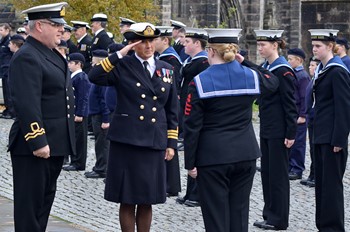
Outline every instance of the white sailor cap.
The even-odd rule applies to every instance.
[[[107,16],[106,14],[100,13],[96,13],[98,14],[94,14],[90,21],[92,22],[97,21],[101,22],[108,21]]]
[[[282,35],[282,34],[284,30],[254,30],[256,36],[256,40],[259,41],[277,41],[281,39]]]
[[[195,38],[197,39],[208,40],[208,35],[207,31],[203,30],[205,29],[194,28],[186,27],[185,30],[186,30],[185,37]]]
[[[178,29],[186,27],[187,26],[183,23],[179,21],[174,20],[170,20],[171,26],[175,28],[173,29]]]
[[[118,25],[122,26],[127,25],[131,25],[137,23],[135,21],[127,18],[121,17],[119,17],[120,21],[120,24]]]
[[[128,40],[138,40],[155,38],[160,36],[160,30],[156,28],[153,24],[145,22],[141,22],[143,23],[136,23],[131,25],[129,29],[124,32],[124,37]]]
[[[156,26],[157,29],[159,29],[161,33],[160,36],[169,37],[173,36],[172,35],[172,33],[173,27],[167,26]]]
[[[75,29],[75,30],[82,27],[90,28],[89,23],[81,21],[76,21],[72,20],[74,21],[70,21],[73,25],[73,29]]]
[[[21,12],[27,14],[29,20],[46,19],[59,24],[66,24],[65,20],[63,18],[65,15],[65,10],[64,6],[65,6],[69,5],[65,2],[59,2],[61,3],[47,4],[33,7],[23,11]]]
[[[26,34],[26,29],[23,27],[19,27],[16,31],[17,34],[24,33]]]
[[[208,34],[208,43],[233,43],[237,44],[239,40],[240,36],[240,31],[241,33],[242,29],[234,28],[229,28],[225,29],[221,28],[205,28]]]
[[[311,40],[329,41],[335,41],[336,39],[337,34],[339,31],[340,30],[330,29],[311,29],[307,31],[309,31],[311,35]]]

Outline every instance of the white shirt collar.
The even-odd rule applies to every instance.
[[[87,36],[87,33],[85,33],[81,38],[77,40],[77,41],[79,44],[81,40]]]
[[[135,53],[136,58],[141,62],[141,63],[143,67],[143,62],[146,61],[147,61],[149,65],[148,64],[147,68],[150,72],[152,77],[154,73],[156,68],[154,56],[150,57],[149,59],[145,60],[140,57]]]
[[[83,72],[82,71],[82,69],[80,69],[76,71],[71,74],[71,78],[72,78],[79,73]]]
[[[104,28],[100,28],[102,29],[97,30],[94,35],[97,36],[100,32],[104,30]]]

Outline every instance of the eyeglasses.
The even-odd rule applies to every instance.
[[[48,24],[52,26],[53,27],[57,27],[55,28],[62,27],[64,26],[64,24],[52,22],[44,21],[40,21],[40,23]]]

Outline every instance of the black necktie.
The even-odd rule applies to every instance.
[[[144,69],[148,77],[151,78],[151,76],[150,72],[147,67],[148,63],[149,62],[145,61],[143,62],[144,68]]]

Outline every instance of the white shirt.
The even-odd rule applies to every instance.
[[[76,71],[71,74],[71,78],[72,78],[79,73],[83,72],[82,71],[82,69],[80,69]]]

